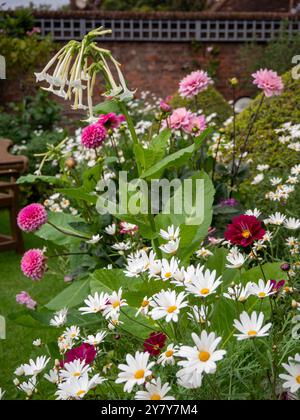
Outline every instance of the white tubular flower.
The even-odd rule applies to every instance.
[[[247,339],[250,339],[269,336],[268,332],[272,325],[273,324],[269,323],[263,327],[264,318],[264,314],[260,313],[259,315],[254,311],[250,317],[245,310],[240,316],[240,320],[234,320],[234,327],[241,333],[235,335],[239,341]]]
[[[153,308],[149,314],[152,318],[154,320],[165,318],[165,321],[168,322],[172,321],[174,322],[178,322],[178,316],[181,309],[185,308],[188,304],[188,302],[184,300],[186,296],[185,292],[181,292],[177,296],[175,291],[168,290],[166,291],[163,290],[157,294],[153,296],[153,299],[150,304],[152,308]]]
[[[157,380],[153,380],[153,381],[149,383],[149,382],[145,384],[146,391],[138,391],[135,396],[135,400],[174,400],[176,399],[172,396],[168,396],[167,394],[171,389],[168,382],[163,385],[162,385],[160,377],[158,377]]]

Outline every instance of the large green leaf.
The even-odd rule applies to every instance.
[[[21,184],[25,184],[28,183],[32,184],[38,181],[44,182],[47,183],[51,185],[62,185],[63,183],[61,179],[54,176],[46,176],[29,174],[28,175],[18,178],[17,183],[21,185]]]
[[[48,303],[46,306],[49,310],[58,310],[62,309],[66,307],[71,308],[75,307],[83,302],[84,300],[90,292],[90,279],[85,279],[83,280],[75,281]]]
[[[98,197],[96,195],[92,194],[85,189],[85,187],[81,186],[83,187],[75,188],[68,188],[58,189],[57,191],[65,196],[72,198],[78,201],[82,200],[83,201],[87,202],[87,203],[95,205],[97,202]]]
[[[94,106],[94,113],[99,115],[102,114],[107,114],[111,112],[118,114],[121,112],[117,102],[113,100],[107,100]]]
[[[143,172],[152,167],[156,162],[160,162],[164,157],[165,155],[168,142],[171,136],[171,129],[165,129],[151,140],[148,148],[144,148],[140,145],[134,145],[136,155],[139,160],[141,167]]]

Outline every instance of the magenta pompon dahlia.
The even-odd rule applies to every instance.
[[[23,273],[26,277],[30,278],[35,281],[38,281],[42,279],[47,268],[47,258],[44,254],[44,251],[40,249],[31,249],[25,253],[21,261],[21,269]]]
[[[212,83],[212,79],[208,76],[207,72],[200,70],[193,72],[187,76],[183,79],[181,81],[179,85],[179,92],[182,97],[187,98],[191,98],[197,95],[201,92],[207,89],[210,84]]]
[[[260,89],[262,89],[266,97],[279,96],[282,92],[284,88],[284,85],[281,77],[274,71],[266,69],[260,69],[260,70],[252,74],[252,76],[254,79],[253,84],[257,86]]]
[[[35,232],[47,222],[48,218],[47,212],[44,206],[40,204],[35,203],[27,206],[20,211],[17,218],[17,222],[20,229],[25,232]]]
[[[81,137],[81,142],[84,147],[88,149],[95,149],[100,147],[103,143],[107,137],[107,131],[103,125],[98,123],[96,123],[88,126],[83,129]]]

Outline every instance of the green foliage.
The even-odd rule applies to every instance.
[[[177,93],[173,96],[172,101],[172,106],[177,108],[181,107],[185,107],[190,110],[195,111],[201,109],[206,116],[216,113],[215,121],[220,125],[231,116],[232,113],[230,105],[228,103],[218,91],[211,85],[207,90],[201,93],[194,99],[189,99],[183,98]]]
[[[117,10],[124,11],[128,10],[145,11],[181,11],[202,11],[206,6],[207,0],[163,0],[165,1],[157,0],[137,0],[139,1],[131,0],[103,0],[101,3],[101,9],[108,10]]]
[[[15,11],[14,16],[0,11],[0,30],[6,35],[15,38],[26,37],[28,31],[31,31],[34,26],[35,20],[30,9],[20,8]]]

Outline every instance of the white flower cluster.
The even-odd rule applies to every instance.
[[[52,195],[49,198],[44,201],[44,206],[49,210],[52,212],[57,213],[62,213],[66,211],[67,209],[72,215],[76,215],[79,213],[78,212],[75,208],[71,207],[70,202],[69,200],[63,197],[62,197],[60,193],[56,193]]]

